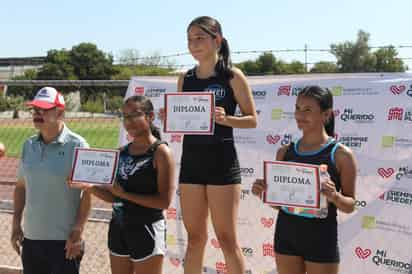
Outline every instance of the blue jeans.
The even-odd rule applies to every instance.
[[[65,245],[66,241],[54,240],[32,240],[24,238],[22,245],[22,254],[23,274],[79,274],[80,264],[82,257],[82,255],[72,260],[65,259]]]

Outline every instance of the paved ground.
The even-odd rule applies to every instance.
[[[85,234],[86,248],[85,256],[82,261],[81,272],[83,274],[110,274],[109,257],[106,245],[107,241],[107,234],[108,224],[105,222],[91,222],[89,221],[86,226]],[[11,247],[9,243],[9,240],[11,228],[11,221],[12,215],[8,213],[0,213],[0,231],[3,231],[0,235],[0,265],[5,265],[13,267],[21,267],[20,259]]]

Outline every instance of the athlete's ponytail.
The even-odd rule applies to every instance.
[[[298,96],[302,96],[309,97],[315,99],[318,103],[320,107],[321,110],[324,111],[331,110],[331,114],[329,115],[328,120],[324,123],[324,127],[326,132],[329,136],[333,137],[335,136],[334,125],[335,124],[333,110],[333,96],[329,89],[325,88],[322,88],[318,86],[306,86],[299,94]]]
[[[223,76],[225,80],[229,80],[233,78],[232,64],[230,56],[230,51],[228,41],[223,37],[222,30],[220,23],[215,19],[211,17],[207,16],[202,16],[194,19],[189,25],[187,31],[193,26],[197,26],[198,27],[211,36],[215,39],[217,36],[221,37],[221,41],[220,48],[218,52],[218,61],[215,67],[215,71],[218,76]]]

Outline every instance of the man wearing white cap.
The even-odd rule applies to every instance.
[[[21,161],[19,166],[17,182],[14,192],[14,209],[11,242],[17,253],[21,254],[24,274],[78,274],[83,250],[82,232],[90,210],[90,194],[77,189],[70,188],[67,184],[67,180],[71,171],[74,147],[88,147],[87,142],[80,136],[69,130],[63,121],[65,104],[63,96],[52,87],[44,87],[38,91],[34,99],[27,104],[31,109],[34,126],[39,130],[38,134],[29,138],[23,145]],[[20,225],[23,216],[23,227]]]

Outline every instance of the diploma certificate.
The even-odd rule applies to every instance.
[[[116,173],[119,155],[119,150],[94,149],[84,148],[76,148],[75,151],[72,171],[71,178],[72,183],[80,182],[80,183],[103,184],[110,184],[114,181]]]
[[[264,202],[273,205],[279,206],[298,207],[320,209],[320,185],[319,166],[307,164],[281,161],[264,161],[264,179],[267,185],[267,189],[264,195]]]
[[[166,133],[176,133],[196,135],[213,135],[214,131],[214,114],[215,98],[213,93],[209,92],[180,92],[176,93],[165,93],[165,108],[164,131]]]

